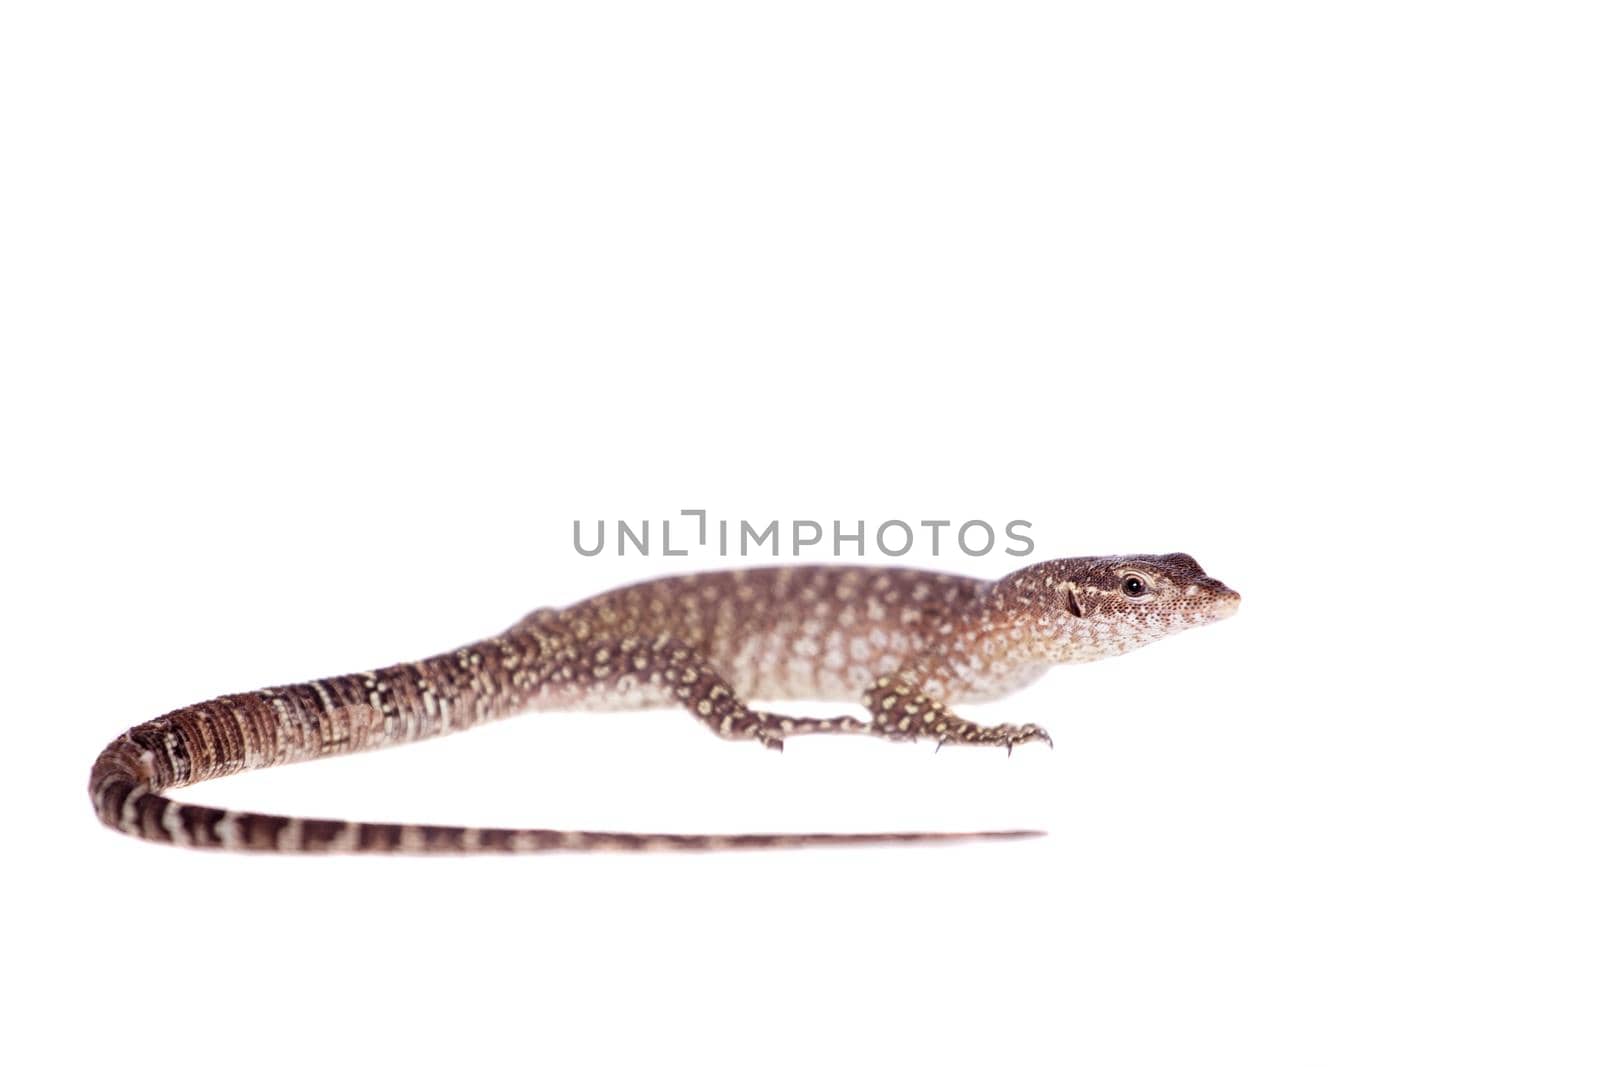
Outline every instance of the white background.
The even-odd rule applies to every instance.
[[[1600,1058],[1592,483],[1597,213],[1595,23],[1581,4],[353,4],[13,3],[0,20],[5,478],[5,1044],[25,1060],[155,1062],[846,1062],[1152,1064],[1596,1063]],[[779,755],[715,740],[682,712],[534,716],[426,745],[209,782],[193,799],[297,814],[602,829],[771,830],[1042,826],[1043,841],[978,847],[753,855],[351,859],[193,854],[113,836],[94,821],[83,788],[94,753],[129,724],[213,694],[381,665],[491,634],[528,610],[714,559],[579,558],[570,545],[572,519],[659,518],[689,506],[734,519],[1030,519],[1039,556],[1186,550],[1245,596],[1238,617],[1118,660],[1061,670],[977,719],[1045,722],[1057,748],[1005,754],[812,737]],[[995,577],[1013,560],[946,555],[905,561]]]

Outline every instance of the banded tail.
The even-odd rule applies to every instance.
[[[523,638],[514,632],[441,656],[378,671],[224,697],[183,708],[133,728],[110,743],[93,765],[88,786],[95,812],[106,826],[146,840],[194,847],[282,853],[487,853],[618,850],[698,851],[855,845],[952,843],[1040,836],[1038,831],[750,834],[675,834],[411,825],[290,817],[188,804],[161,795],[166,790],[246,770],[419,740],[496,719],[535,706],[529,695],[547,691],[540,678],[523,685],[518,661],[530,666]]]

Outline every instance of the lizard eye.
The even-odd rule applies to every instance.
[[[1147,585],[1139,576],[1130,574],[1124,577],[1121,586],[1123,593],[1130,597],[1139,597],[1147,592]]]

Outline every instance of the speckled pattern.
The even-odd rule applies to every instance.
[[[845,733],[952,744],[1005,746],[1050,739],[1037,724],[982,726],[955,715],[950,706],[997,699],[1035,680],[1052,665],[1107,657],[1233,613],[1240,598],[1185,555],[1070,558],[1032,565],[994,582],[919,570],[849,566],[777,567],[668,577],[603,593],[567,608],[538,610],[498,636],[438,656],[368,672],[226,696],[180,709],[131,729],[108,745],[92,767],[89,793],[104,824],[149,840],[209,848],[296,852],[482,852],[617,849],[703,849],[946,841],[1025,836],[1031,832],[689,835],[394,825],[274,816],[183,804],[162,791],[240,771],[424,739],[529,710],[561,708],[614,709],[681,704],[721,737],[782,749],[786,736],[814,733]],[[809,719],[751,707],[746,700],[858,700],[867,714]]]

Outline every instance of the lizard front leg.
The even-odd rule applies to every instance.
[[[864,693],[862,702],[871,714],[870,730],[873,734],[896,740],[917,740],[923,737],[933,737],[941,747],[946,744],[1005,746],[1008,752],[1016,745],[1040,740],[1054,747],[1048,732],[1037,724],[985,726],[956,716],[947,705],[923,692],[919,673],[913,668],[906,668],[892,675],[881,676]]]

